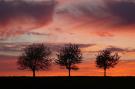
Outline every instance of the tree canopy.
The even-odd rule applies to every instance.
[[[72,69],[73,70],[77,70],[78,68],[75,64],[81,63],[82,59],[82,54],[80,49],[78,45],[74,44],[68,44],[64,46],[60,51],[57,56],[58,58],[56,61],[56,63],[62,66],[63,66],[67,67],[65,68],[69,70],[69,77],[70,75],[70,70]]]
[[[106,69],[108,69],[115,66],[118,62],[120,57],[118,54],[119,53],[114,53],[110,50],[104,49],[106,50],[102,50],[101,53],[100,51],[96,58],[96,66],[99,68],[103,68],[105,73],[103,74],[106,75]]]
[[[19,64],[19,69],[24,70],[24,69],[28,69],[33,71],[33,76],[35,76],[35,71],[41,70],[45,70],[49,68],[51,61],[50,57],[51,53],[50,49],[46,46],[43,44],[33,44],[31,45],[30,45],[25,48],[24,48],[23,52],[24,51],[19,58],[17,62],[18,66]]]

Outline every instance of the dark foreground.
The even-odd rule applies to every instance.
[[[78,89],[76,88],[83,89],[135,89],[135,77],[105,77],[107,78],[101,77],[70,77],[72,78],[64,77],[38,77],[34,78],[30,77],[0,77],[0,89],[53,89],[51,88],[56,89]]]

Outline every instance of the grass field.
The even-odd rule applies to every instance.
[[[3,88],[0,88],[1,89],[53,89],[51,88],[56,89],[74,89],[72,88],[77,89],[77,88],[86,89],[135,89],[135,77],[105,77],[107,78],[103,77],[83,77],[79,76],[77,77],[70,77],[72,78],[64,77],[38,77],[34,78],[30,77],[0,77],[0,86]]]

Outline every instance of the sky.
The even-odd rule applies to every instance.
[[[22,49],[28,45],[34,43],[43,43],[50,47],[53,50],[54,54],[53,56],[55,57],[55,53],[59,50],[60,47],[67,43],[74,43],[79,45],[83,53],[83,63],[79,64],[80,70],[76,71],[71,71],[74,72],[70,75],[79,76],[77,75],[86,76],[103,76],[103,70],[96,68],[95,62],[96,54],[101,50],[107,48],[119,53],[120,57],[121,55],[120,61],[116,67],[108,70],[108,75],[113,76],[135,76],[135,38],[135,1],[133,0],[0,0],[0,76],[24,76],[31,75],[31,71],[19,70],[18,71],[16,62],[18,58],[21,54],[23,50]],[[49,71],[43,71],[36,73],[39,75],[44,76],[63,76],[67,75],[66,69],[61,69],[58,65],[53,65]]]

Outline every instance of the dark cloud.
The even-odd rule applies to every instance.
[[[110,46],[105,49],[118,52],[135,52],[135,49],[123,48],[111,46]]]
[[[110,11],[110,14],[113,14],[111,15],[117,17],[119,22],[118,21],[118,25],[128,25],[135,24],[135,2],[131,2],[130,0],[128,1],[129,0],[125,1],[124,1],[120,0],[122,1],[111,1],[107,3],[108,10]]]
[[[14,32],[14,34],[27,32],[27,31],[32,29],[35,28],[45,25],[52,21],[53,17],[54,10],[55,4],[55,2],[53,1],[42,1],[38,2],[34,1],[29,2],[21,0],[22,1],[18,1],[14,0],[16,1],[8,1],[2,2],[1,0],[0,5],[0,35],[9,34],[13,34]]]
[[[59,51],[61,49],[59,48],[65,47],[63,46],[67,44],[65,43],[50,43],[45,45],[49,46],[52,50],[53,51]],[[81,48],[85,48],[93,46],[95,46],[95,44],[76,44]]]
[[[0,57],[12,56],[16,56],[17,58],[18,54],[22,53],[23,49],[27,46],[33,43],[0,43]],[[112,51],[124,53],[131,52],[135,52],[135,49],[128,48],[124,48],[112,46],[110,46],[106,47],[107,50],[111,50]],[[63,46],[67,44],[65,43],[44,43],[45,45],[49,47],[52,51],[53,52],[57,52],[63,47],[65,47]],[[79,45],[80,48],[86,48],[96,46],[96,44],[76,44]],[[93,51],[89,50],[91,51],[86,51],[86,53],[97,53],[101,50]]]
[[[95,46],[97,44],[78,44],[80,48],[85,48]]]
[[[99,0],[91,1],[85,0],[80,2],[79,2],[68,5],[61,8],[57,9],[57,13],[58,15],[66,17],[72,21],[74,21],[78,23],[82,24],[82,26],[94,24],[100,25],[102,26],[103,24],[115,27],[116,26],[124,26],[131,25],[135,24],[135,2],[134,2],[130,0]],[[102,2],[99,2],[100,1]]]
[[[112,46],[109,46],[104,49],[102,49],[103,50],[107,49],[105,50],[109,50],[114,52],[118,52],[124,54],[130,52],[135,52],[135,49],[129,48],[124,48]],[[101,50],[93,51],[89,50],[91,51],[87,51],[85,52],[92,53],[96,54],[100,52]]]
[[[8,55],[18,56],[18,54],[22,53],[23,49],[27,46],[33,43],[0,43],[0,56],[3,56],[1,55],[7,56],[5,55],[9,56]],[[61,44],[59,43],[43,43],[50,48],[52,48],[50,49],[54,52],[60,51],[58,50],[61,48],[66,44],[62,43]],[[77,44],[81,47],[79,48],[85,48],[96,45],[94,44]],[[2,52],[2,55],[1,54]],[[15,53],[17,54],[14,54]]]
[[[108,50],[120,52],[128,51],[128,49],[118,48],[120,47],[109,46],[111,47],[105,48]]]

